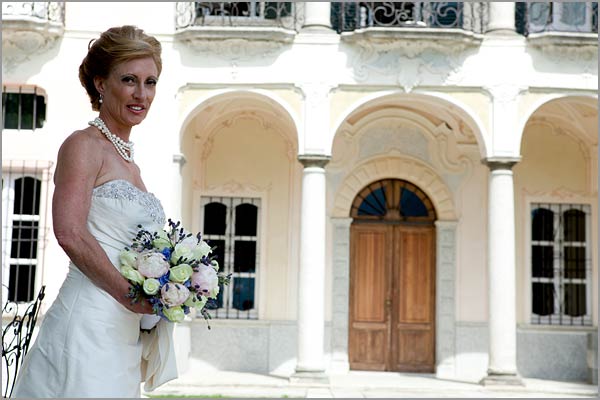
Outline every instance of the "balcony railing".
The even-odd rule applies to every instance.
[[[10,20],[29,20],[33,22],[49,22],[64,25],[65,9],[64,2],[2,2],[2,17],[3,21]]]
[[[485,4],[480,2],[332,2],[331,18],[332,28],[339,33],[350,32],[361,29],[376,28],[387,28],[400,29],[414,28],[453,29],[469,31],[476,33],[483,33],[487,17]]]
[[[251,1],[249,2],[177,2],[176,7],[176,26],[177,30],[193,27],[252,27],[279,28],[296,32],[299,28],[297,6],[296,2],[273,2]]]
[[[518,32],[526,36],[533,34],[554,32],[557,33],[575,34],[598,33],[598,2],[516,2],[516,28]]]

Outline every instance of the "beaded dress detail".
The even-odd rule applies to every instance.
[[[147,210],[149,214],[155,223],[161,226],[165,224],[166,218],[161,203],[152,193],[143,191],[128,181],[126,180],[119,179],[106,182],[106,183],[94,188],[92,196],[100,198],[122,199],[126,199],[130,201],[136,202]]]

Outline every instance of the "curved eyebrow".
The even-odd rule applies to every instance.
[[[137,79],[139,79],[139,77],[137,74],[133,73],[126,72],[121,74],[120,73],[120,78],[123,78],[127,76],[132,76],[136,78]],[[145,78],[147,79],[145,80],[150,79],[158,80],[158,77],[153,75],[149,75],[149,76]]]

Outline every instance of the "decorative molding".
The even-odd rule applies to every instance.
[[[30,57],[43,53],[53,47],[64,31],[64,17],[65,7],[63,2],[3,2],[2,7],[2,56],[3,72],[11,72],[23,63],[30,60]]]
[[[483,89],[488,91],[492,96],[492,101],[502,104],[506,104],[514,102],[520,94],[528,90],[528,86],[499,83],[500,84],[495,84],[483,86]]]
[[[262,110],[241,110],[229,115],[229,118],[222,119],[221,121],[215,120],[214,123],[207,125],[214,125],[207,135],[196,135],[196,138],[202,147],[201,157],[201,161],[205,161],[210,155],[212,151],[214,143],[214,138],[222,129],[232,127],[241,119],[252,119],[258,121],[265,131],[274,132],[283,139],[286,146],[286,155],[288,160],[292,161],[298,153],[296,143],[292,140],[277,126],[268,118],[271,117],[260,112]]]
[[[562,186],[548,190],[531,190],[527,188],[522,188],[522,195],[527,198],[529,202],[549,202],[557,200],[567,202],[588,202],[597,199],[598,192],[582,191],[576,191]]]
[[[199,37],[198,33],[185,31],[177,33],[176,37],[187,44],[195,52],[209,57],[213,57],[229,63],[233,67],[240,64],[254,62],[258,59],[264,60],[275,58],[286,49],[286,46],[267,36],[261,40],[248,38],[248,32],[240,32],[240,28],[231,28],[239,37],[232,37],[223,39],[223,27],[220,30],[214,33],[215,38],[207,38]]]
[[[270,191],[272,187],[272,184],[262,187],[258,186],[248,183],[239,182],[235,180],[230,180],[219,185],[206,186],[205,190],[202,191],[203,195],[215,195],[220,194],[228,196],[238,196],[244,194],[250,194],[255,195],[259,193],[266,193]]]
[[[370,183],[385,178],[395,178],[408,180],[423,190],[430,198],[434,205],[438,219],[447,220],[456,220],[456,209],[453,194],[435,170],[419,160],[406,157],[393,157],[379,158],[368,160],[357,166],[349,173],[345,177],[340,185],[339,189],[335,192],[331,214],[335,217],[349,217],[352,203],[357,193]]]
[[[464,60],[468,54],[466,45],[457,44],[458,48],[435,41],[427,41],[419,40],[411,41],[390,39],[377,42],[362,40],[357,41],[355,48],[347,49],[354,60],[351,64],[356,65],[354,72],[354,78],[361,83],[372,80],[376,75],[387,79],[391,76],[407,93],[423,83],[445,85],[456,85],[463,81],[465,77],[462,67]]]

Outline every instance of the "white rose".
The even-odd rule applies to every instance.
[[[128,266],[122,266],[120,269],[121,274],[127,279],[134,282],[139,284],[143,284],[145,280],[145,279],[140,273],[140,272],[133,268]]]
[[[206,243],[205,241],[201,241],[194,249],[193,251],[194,257],[195,259],[200,260],[202,257],[207,256],[211,253],[211,246]]]
[[[193,259],[193,255],[192,250],[194,245],[190,243],[190,239],[197,240],[192,237],[185,239],[181,242],[175,245],[174,251],[171,256],[171,261],[174,263],[178,262],[181,258],[181,260],[187,259],[189,262],[189,260]]]
[[[185,314],[181,306],[176,306],[174,307],[166,308],[166,306],[163,310],[163,314],[170,320],[168,321],[179,323],[183,321],[185,317]]]
[[[183,283],[189,279],[193,272],[193,270],[191,266],[187,264],[179,264],[179,265],[172,267],[170,270],[169,280],[179,283]]]
[[[217,273],[214,268],[203,265],[200,265],[199,271],[192,274],[191,280],[192,288],[198,293],[204,296],[208,297],[215,298],[219,292],[219,282],[218,278]]]
[[[183,304],[188,298],[190,294],[189,290],[184,285],[177,283],[171,283],[171,282],[164,285],[161,290],[161,296],[163,303],[171,307],[177,306]]]
[[[163,255],[159,253],[149,252],[147,253],[143,253],[138,256],[136,261],[136,265],[139,272],[146,277],[153,278],[158,278],[164,275],[169,269],[169,263],[165,259]]]
[[[160,287],[160,283],[157,279],[151,278],[147,278],[143,283],[143,289],[146,294],[150,295],[154,295],[159,292]]]
[[[137,257],[139,253],[129,250],[124,250],[120,252],[119,257],[120,262],[122,266],[127,266],[133,268],[137,267],[136,266],[135,262]]]
[[[165,248],[170,248],[171,246],[171,242],[169,239],[168,234],[164,230],[160,230],[158,233],[158,237],[157,238],[153,240],[152,245],[159,250],[163,250]]]

